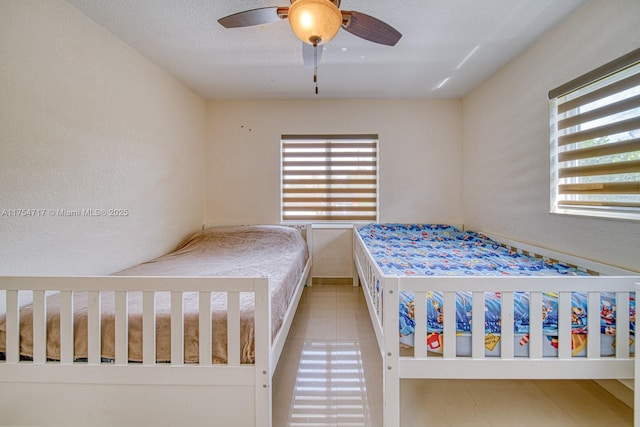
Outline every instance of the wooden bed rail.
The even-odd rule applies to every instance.
[[[312,241],[311,227],[296,226],[306,239],[309,256],[297,282],[273,285],[267,275],[254,272],[254,277],[148,277],[134,276],[66,277],[0,277],[0,391],[0,425],[235,425],[268,427],[272,425],[272,380],[306,282],[310,284]],[[279,301],[282,293],[289,293],[286,307]]]
[[[558,278],[548,277],[494,278],[500,280],[474,281],[473,277],[384,278],[380,280],[383,306],[380,318],[382,323],[384,380],[384,426],[399,425],[400,378],[440,379],[634,379],[634,359],[630,354],[628,345],[617,345],[615,355],[604,357],[600,356],[600,294],[604,288],[615,292],[617,301],[616,342],[629,342],[629,293],[634,291],[635,277],[595,277]],[[513,321],[514,305],[514,292],[528,290],[530,296],[529,305],[530,315],[529,352],[526,357],[514,357],[514,333],[512,327],[501,327],[501,351],[498,357],[485,357],[485,322],[472,322],[471,341],[471,356],[458,356],[456,341],[456,291],[472,291],[472,311],[481,313],[484,321],[485,291],[502,292],[501,318]],[[571,304],[571,288],[588,294],[588,313],[597,313],[588,317],[587,353],[585,357],[572,357]],[[558,301],[558,354],[554,357],[543,357],[542,304],[542,291],[560,290]],[[444,293],[443,324],[443,354],[431,355],[427,352],[427,312],[426,308],[427,294],[432,291]],[[398,338],[399,312],[399,295],[401,291],[414,292],[415,325],[413,354],[402,355]],[[473,291],[480,283],[482,291]]]
[[[127,300],[129,292],[142,292],[143,346],[143,365],[156,365],[156,323],[155,302],[156,292],[171,292],[171,365],[180,365],[184,364],[184,332],[183,297],[185,292],[199,292],[199,365],[212,365],[212,343],[211,292],[222,292],[227,294],[227,365],[240,367],[240,292],[254,293],[256,301],[256,328],[261,327],[266,329],[264,335],[255,333],[259,338],[265,337],[267,343],[271,343],[270,298],[267,278],[220,278],[192,277],[140,277],[106,276],[98,277],[0,277],[0,289],[6,290],[6,364],[19,363],[19,339],[20,335],[18,291],[33,291],[33,364],[46,363],[46,291],[60,291],[60,364],[74,364],[74,293],[88,291],[88,365],[101,364],[101,297],[103,292],[115,292],[115,365],[124,365],[128,364],[128,321]],[[262,351],[256,342],[256,358],[263,357]],[[176,291],[176,282],[180,283],[180,291]]]
[[[9,388],[26,386],[31,382],[65,384],[92,387],[89,395],[116,386],[123,394],[116,405],[126,406],[127,395],[142,386],[151,393],[161,393],[169,387],[176,392],[176,403],[203,400],[198,393],[237,394],[236,390],[246,390],[243,395],[255,405],[246,408],[242,418],[251,417],[257,426],[271,426],[271,359],[272,355],[271,318],[271,292],[268,278],[208,277],[140,277],[107,276],[103,277],[0,277],[0,291],[6,295],[6,345],[5,360],[0,362],[0,390],[4,394],[11,392]],[[183,297],[186,292],[199,292],[199,363],[184,363]],[[215,292],[227,293],[227,364],[212,364],[212,334],[211,295]],[[171,363],[156,363],[156,328],[155,297],[158,292],[171,292]],[[254,293],[255,302],[255,353],[254,364],[240,363],[240,292]],[[132,363],[127,360],[128,338],[128,325],[127,298],[130,292],[142,292],[142,315],[143,363]],[[115,360],[107,362],[101,359],[101,299],[104,292],[115,292]],[[78,292],[88,292],[88,360],[74,360],[74,296]],[[46,320],[48,291],[60,291],[60,361],[47,360],[46,348],[47,326]],[[33,360],[20,360],[20,291],[33,291]],[[140,401],[146,406],[135,414],[149,414],[155,402]],[[85,417],[95,421],[96,413],[87,409]],[[200,412],[198,416],[207,417],[205,404]],[[64,416],[64,409],[58,409],[60,417]],[[73,391],[79,388],[64,389]]]
[[[597,314],[587,316],[587,359],[600,359],[600,299],[602,291],[616,294],[616,338],[622,342],[629,342],[629,294],[635,291],[634,284],[637,278],[620,276],[614,277],[605,276],[593,277],[576,276],[570,277],[529,277],[441,277],[401,278],[386,281],[386,298],[395,302],[400,291],[412,292],[415,296],[415,343],[413,358],[433,357],[428,355],[426,343],[427,332],[426,328],[427,320],[426,310],[427,296],[430,292],[440,292],[444,295],[443,348],[443,359],[461,358],[456,353],[456,292],[471,292],[473,313],[484,313],[486,291],[501,294],[501,317],[504,325],[512,325],[514,317],[514,292],[525,292],[529,294],[530,327],[528,344],[530,349],[529,359],[542,359],[543,329],[543,292],[558,293],[558,359],[572,359],[571,338],[572,334],[571,313],[571,299],[573,291],[588,294],[588,312]],[[472,322],[472,359],[485,359],[485,326],[482,322]],[[514,338],[514,328],[502,327],[500,340],[504,343],[512,343]],[[615,359],[629,360],[629,346],[616,346]],[[513,346],[504,344],[499,359],[514,359]],[[386,319],[392,322],[393,313],[385,314]]]

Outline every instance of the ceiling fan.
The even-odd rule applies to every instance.
[[[248,10],[236,13],[219,19],[219,23],[226,28],[237,28],[265,24],[284,19],[288,19],[294,33],[303,43],[303,57],[305,65],[310,67],[313,59],[313,65],[316,69],[322,49],[318,51],[317,46],[325,44],[333,39],[341,27],[348,32],[366,40],[383,45],[394,46],[403,35],[388,24],[378,19],[360,12],[339,10],[341,0],[291,0],[291,7],[267,7]],[[314,76],[317,94],[317,71]]]

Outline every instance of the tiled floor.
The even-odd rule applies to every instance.
[[[379,374],[381,370],[381,359],[361,289],[346,285],[315,285],[305,289],[274,377],[273,386],[274,427],[297,426],[380,426],[382,378]]]
[[[273,380],[273,427],[350,426],[381,426],[382,406],[381,359],[361,288],[344,285],[316,285],[305,289],[290,333]],[[504,380],[487,381],[443,380],[401,380],[401,427],[452,426],[633,426],[633,411],[591,381],[526,381]]]

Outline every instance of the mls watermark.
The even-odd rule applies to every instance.
[[[107,209],[97,208],[67,209],[62,209],[58,208],[54,209],[48,208],[19,208],[15,209],[0,209],[0,217],[128,217],[130,213],[128,209],[115,209],[111,208]]]

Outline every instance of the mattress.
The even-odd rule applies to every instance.
[[[359,227],[357,231],[380,268],[385,275],[400,276],[554,276],[563,275],[582,276],[588,273],[562,263],[515,252],[479,233],[460,230],[450,225],[428,224],[370,224]],[[485,297],[485,351],[487,356],[498,356],[500,352],[501,319],[501,299],[499,293],[486,292]],[[470,355],[471,343],[472,300],[470,292],[457,292],[456,300],[457,355],[462,356]],[[615,293],[602,293],[600,302],[601,356],[615,354],[616,308]],[[514,348],[516,356],[526,356],[528,352],[529,314],[529,293],[517,291],[514,295]],[[584,293],[572,292],[572,351],[574,356],[585,355],[587,326],[587,297]],[[442,319],[443,295],[437,291],[427,295],[427,346],[430,351],[441,352],[443,339]],[[544,356],[555,356],[557,352],[558,314],[558,294],[551,292],[543,293],[543,333],[545,341]],[[400,343],[413,347],[413,333],[415,325],[413,309],[415,303],[413,293],[402,291],[399,297]],[[632,352],[635,332],[635,293],[631,293],[629,302]]]
[[[289,227],[271,226],[244,226],[240,227],[216,227],[207,229],[194,235],[178,250],[158,258],[116,273],[120,276],[217,276],[240,277],[270,277],[272,296],[272,337],[279,330],[303,272],[308,256],[307,246],[299,231]],[[198,363],[198,293],[187,291],[184,295],[184,359],[186,363]],[[211,293],[212,323],[213,363],[226,363],[226,293]],[[156,296],[156,352],[157,362],[170,362],[170,292],[158,292]],[[254,298],[252,293],[240,293],[241,319],[241,363],[254,363]],[[129,361],[142,362],[142,292],[130,292],[128,301],[129,319]],[[75,292],[74,297],[74,359],[81,360],[87,357],[87,292]],[[115,359],[114,292],[102,292],[102,358],[108,360]],[[58,360],[60,356],[59,329],[59,316],[60,296],[58,292],[49,292],[47,298],[47,359]],[[32,357],[32,312],[31,292],[22,290],[19,294],[20,302],[20,355],[24,358]],[[0,353],[4,352],[6,330],[3,300],[0,304]]]

